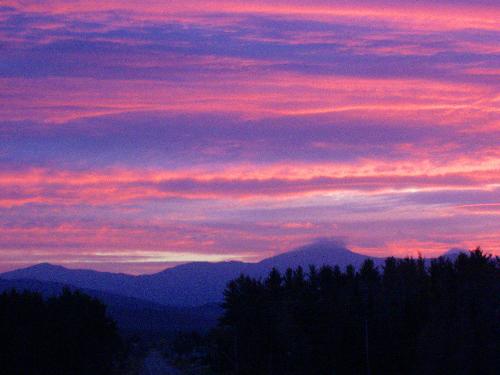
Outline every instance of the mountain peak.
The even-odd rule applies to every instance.
[[[468,250],[461,248],[451,248],[441,255],[441,256],[446,257],[455,257],[459,255],[461,253],[468,253]]]
[[[38,264],[8,272],[2,274],[1,277],[6,279],[13,278],[33,278],[34,276],[44,278],[68,270],[61,266],[48,263],[40,263]]]
[[[42,263],[36,264],[29,267],[24,268],[26,269],[30,269],[32,270],[37,269],[41,270],[60,269],[64,269],[64,267],[59,265],[51,264],[53,263],[44,262]]]
[[[334,239],[321,239],[310,244],[305,245],[289,252],[289,253],[302,251],[303,252],[313,252],[324,251],[334,253],[353,253],[346,246],[344,242]]]
[[[336,239],[322,239],[308,245],[303,246],[291,251],[280,254],[270,258],[265,259],[258,264],[275,267],[279,269],[284,269],[289,267],[294,268],[298,266],[306,267],[310,265],[314,265],[318,266],[327,265],[344,267],[351,264],[357,267],[370,257],[353,252],[346,247],[344,243]],[[377,261],[379,258],[372,258]]]

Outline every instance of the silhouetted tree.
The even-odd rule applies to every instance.
[[[220,374],[298,374],[440,374],[451,373],[461,375],[494,374],[499,365],[500,261],[478,250],[462,254],[453,261],[447,258],[439,258],[426,265],[425,259],[402,259],[388,258],[380,271],[371,260],[366,261],[357,272],[351,265],[343,272],[337,267],[310,267],[307,273],[300,267],[295,270],[289,269],[282,275],[274,268],[265,280],[257,280],[243,276],[229,283],[225,292],[224,315],[214,335],[218,337],[211,357],[213,366]]]
[[[99,301],[81,293],[64,290],[60,296],[44,300],[38,293],[12,291],[0,294],[0,373],[7,375],[27,374],[44,375],[112,374],[120,349],[120,340],[115,325],[106,315],[105,307]]]

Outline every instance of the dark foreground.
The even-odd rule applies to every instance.
[[[285,374],[289,375],[322,374],[351,375],[355,374],[406,375],[490,375],[497,374],[500,365],[500,260],[478,250],[461,254],[454,259],[442,258],[433,260],[430,265],[423,259],[402,259],[388,258],[382,267],[375,267],[372,261],[367,260],[360,269],[331,267],[289,270],[283,274],[275,270],[264,280],[243,276],[231,282],[225,292],[224,314],[215,337],[211,361],[216,374],[261,375]]]
[[[442,257],[428,264],[422,259],[400,259],[388,258],[382,267],[377,267],[368,259],[360,269],[332,267],[288,270],[282,274],[274,269],[264,280],[243,276],[229,283],[224,294],[223,314],[217,327],[208,333],[151,331],[127,332],[118,328],[101,302],[80,292],[67,289],[57,297],[45,298],[39,293],[9,291],[0,295],[0,375],[28,375],[173,375],[177,374],[258,375],[313,375],[318,374],[355,375],[359,374],[384,375],[496,375],[500,366],[500,258],[487,255],[479,249],[452,259]]]
[[[143,367],[141,371],[140,375],[180,375],[181,373],[176,369],[171,366],[167,363],[162,355],[157,351],[151,351],[144,360]]]

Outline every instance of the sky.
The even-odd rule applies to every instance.
[[[0,271],[42,262],[138,274],[154,272],[183,262],[233,260],[256,261],[322,238],[335,238],[354,251],[375,256],[438,255],[451,248],[481,248],[500,255],[500,7],[497,1],[391,1],[256,0],[234,1],[163,1],[3,0],[0,6]]]

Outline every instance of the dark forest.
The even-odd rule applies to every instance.
[[[214,347],[211,352],[211,362],[217,373],[246,375],[261,374],[453,374],[494,374],[499,368],[500,259],[489,256],[478,249],[468,254],[462,253],[453,261],[446,258],[434,259],[429,265],[425,259],[387,259],[382,269],[378,270],[369,259],[357,272],[352,266],[344,270],[334,267],[287,270],[283,275],[274,269],[264,281],[242,276],[230,282],[225,292],[224,313],[218,328],[213,334]]]
[[[483,375],[496,374],[499,367],[500,307],[500,259],[477,249],[452,258],[444,257],[433,259],[405,259],[387,258],[383,266],[376,268],[372,260],[366,260],[360,268],[331,266],[289,269],[282,273],[273,269],[266,278],[256,279],[243,275],[229,282],[224,293],[223,312],[218,325],[209,332],[179,332],[175,335],[160,334],[154,341],[143,334],[132,339],[119,330],[101,302],[80,292],[67,289],[56,297],[46,298],[37,293],[9,291],[0,295],[0,366],[2,375],[70,375],[147,374],[149,369],[140,365],[149,352],[163,353],[171,364],[188,374],[247,375],[290,375],[329,374],[347,375],[426,374]],[[164,374],[178,373],[171,367]]]
[[[118,372],[122,354],[122,345],[120,336],[114,322],[106,316],[106,308],[101,302],[77,291],[73,292],[66,290],[58,297],[43,299],[40,294],[27,291],[20,293],[14,290],[0,295],[0,374],[5,375],[110,375]]]

